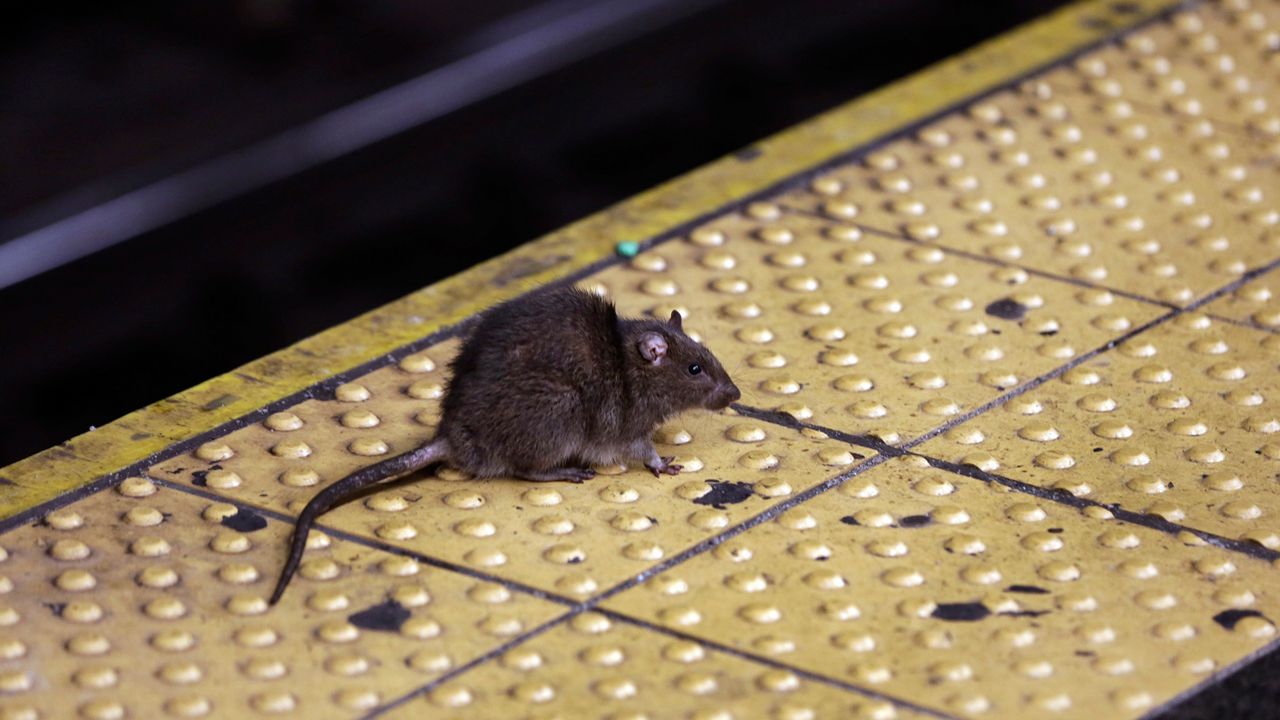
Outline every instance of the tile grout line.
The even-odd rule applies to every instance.
[[[894,446],[872,437],[857,435],[824,426],[797,420],[788,414],[743,406],[735,406],[743,415],[777,425],[795,429],[812,429],[849,444],[875,450],[888,458],[915,457],[922,459],[932,467],[991,485],[1000,485],[1016,492],[1079,509],[1094,507],[1108,511],[1118,520],[1171,535],[1187,532],[1216,547],[1266,561],[1280,560],[1280,552],[1252,542],[1232,539],[1193,527],[1172,522],[1157,516],[1130,511],[1118,506],[1076,496],[1067,491],[1043,487],[968,465],[945,460],[901,446]]]
[[[1137,512],[1121,507],[1119,503],[1106,503],[1076,496],[1068,491],[1043,487],[971,466],[944,460],[909,450],[909,454],[922,458],[933,467],[989,484],[998,484],[1011,490],[1080,509],[1098,508],[1107,512],[1115,519],[1175,536],[1186,532],[1213,546],[1268,562],[1280,559],[1280,552],[1251,541],[1234,539],[1187,525],[1167,520],[1161,516]]]
[[[1180,307],[1175,304],[1137,294],[1132,292],[1066,276],[1013,262],[986,256],[936,241],[922,241],[897,232],[886,230],[859,222],[853,221],[844,223],[855,227],[867,234],[904,243],[911,246],[936,249],[948,254],[1001,268],[1022,270],[1030,275],[1079,287],[1083,289],[1100,290],[1128,299],[1174,311]],[[844,222],[822,213],[790,205],[783,205],[788,210],[796,214],[830,223]]]
[[[1240,327],[1271,334],[1280,334],[1280,327],[1273,328],[1260,325],[1250,321],[1241,320],[1213,313],[1206,313],[1206,315],[1215,320]]]
[[[485,653],[390,701],[379,705],[361,717],[366,720],[379,717],[421,696],[428,694],[444,684],[451,681],[481,665],[488,663],[515,648],[565,623],[585,611],[586,607],[575,607],[556,617],[491,649]]]
[[[1224,669],[1214,672],[1208,677],[1181,692],[1140,716],[1137,720],[1157,720],[1166,712],[1202,693],[1221,684],[1254,662],[1273,652],[1280,652],[1280,639],[1275,639],[1265,645],[1247,654]]]
[[[882,453],[864,459],[853,467],[769,507],[725,530],[702,540],[681,552],[593,596],[589,601],[594,605],[647,582],[651,578],[706,552],[743,533],[774,518],[790,509],[843,484],[849,480],[886,462],[891,457]]]
[[[938,242],[921,241],[899,233],[856,222],[849,224],[868,234],[899,241],[913,246],[938,249],[949,254],[1002,268],[1018,269],[1043,279],[1065,283],[1082,288],[1105,291],[1124,298],[1170,310],[1185,310],[1189,306],[1182,306],[1109,286],[1066,276],[1024,265],[982,255]],[[1204,312],[1211,318],[1229,324],[1273,334],[1280,334],[1280,328],[1269,328],[1248,320],[1241,320],[1210,312]],[[789,205],[783,205],[787,210],[808,217],[831,222],[841,221],[821,213]],[[1249,282],[1269,272],[1269,261],[1253,269],[1263,271],[1250,278]],[[1241,277],[1250,273],[1246,271]]]
[[[616,610],[598,608],[594,611],[606,617],[658,634],[696,643],[717,652],[778,670],[786,670],[810,681],[826,685],[868,698],[886,702],[942,720],[959,720],[958,716],[951,715],[911,701],[902,700],[892,695],[872,690],[820,673],[793,666],[762,655],[750,652],[695,634],[666,627]]]
[[[425,565],[473,579],[501,585],[510,589],[547,601],[571,607],[583,604],[583,602],[497,575],[478,570],[407,548],[320,523],[316,523],[313,527],[328,536],[368,548],[403,557],[408,557]],[[285,513],[201,489],[164,479],[149,478],[154,483],[167,489],[213,501],[226,503],[289,525],[295,524],[295,518]]]
[[[1210,292],[1181,308],[1176,308],[1112,339],[1102,345],[1067,362],[1057,368],[1007,392],[973,410],[963,414],[906,443],[902,447],[906,450],[921,444],[993,408],[1006,403],[1084,363],[1151,329],[1162,325],[1178,317],[1191,313],[1260,276],[1267,274],[1280,267],[1280,257],[1263,265],[1245,272],[1232,281]]]

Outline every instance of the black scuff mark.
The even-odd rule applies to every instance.
[[[1011,298],[1003,298],[993,302],[986,306],[985,311],[988,315],[1007,320],[1021,320],[1026,314],[1029,309],[1027,306],[1022,304]]]
[[[711,487],[711,491],[693,500],[694,504],[707,505],[723,511],[726,505],[741,503],[754,496],[754,487],[752,483],[744,482],[732,482],[716,480],[709,480],[708,483]]]
[[[1244,619],[1250,617],[1259,617],[1268,622],[1272,621],[1259,611],[1250,609],[1230,609],[1221,612],[1213,616],[1214,622],[1228,630],[1233,630],[1238,623]]]
[[[193,481],[192,479],[193,484],[199,487],[207,487],[207,474],[212,471],[222,469],[221,464],[215,464],[206,469],[192,472]]]
[[[347,618],[352,624],[360,628],[377,631],[398,632],[402,626],[410,617],[410,610],[394,600],[389,600],[351,615]]]
[[[898,523],[899,527],[912,529],[926,526],[931,523],[931,518],[927,515],[912,515],[899,518]]]
[[[63,602],[44,602],[43,605],[55,616],[61,618],[63,616],[68,603]]]
[[[981,602],[970,602],[966,603],[939,603],[930,614],[932,618],[948,621],[971,622],[982,620],[991,615],[991,611]]]
[[[572,259],[568,254],[556,254],[537,257],[520,257],[507,262],[504,268],[491,280],[491,284],[497,287],[502,287],[553,268]]]
[[[224,394],[204,404],[201,409],[205,411],[213,411],[233,403],[239,398],[235,395],[229,394]]]
[[[246,508],[238,508],[236,513],[222,518],[220,524],[231,529],[241,532],[254,532],[267,527],[267,520],[262,516]]]
[[[1006,592],[1014,593],[1033,594],[1048,594],[1050,591],[1044,588],[1032,585],[1014,584],[1005,588]]]
[[[974,622],[983,620],[993,615],[1008,617],[1037,617],[1047,614],[1049,610],[1013,610],[994,613],[983,603],[977,601],[962,603],[941,603],[937,605],[931,614],[932,618],[955,622]]]
[[[847,515],[840,518],[840,522],[847,525],[856,526],[860,525],[856,518],[851,515]]]

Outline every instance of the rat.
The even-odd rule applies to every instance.
[[[288,557],[269,603],[277,603],[301,561],[309,531],[318,517],[370,485],[443,462],[476,478],[513,477],[524,480],[582,482],[596,475],[592,467],[638,458],[656,477],[679,474],[683,467],[660,455],[649,437],[659,424],[682,411],[694,409],[723,410],[742,395],[713,353],[684,333],[681,314],[674,310],[668,320],[621,318],[610,300],[575,288],[542,289],[486,310],[450,363],[451,374],[442,402],[442,417],[433,439],[414,449],[352,473],[317,493],[298,515]]]

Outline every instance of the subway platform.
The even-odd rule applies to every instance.
[[[387,718],[1171,718],[1277,647],[1280,583],[1280,1],[1102,2],[1086,0],[491,261],[0,471],[0,719],[224,717]],[[607,467],[586,484],[476,481],[446,469],[399,480],[324,517],[281,604],[266,604],[298,511],[323,484],[433,436],[448,362],[477,311],[551,282],[607,294],[628,315],[684,313],[686,327],[718,354],[744,392],[741,402],[721,413],[689,413],[660,428],[654,440],[686,470],[656,480],[642,467]],[[373,273],[394,257],[352,257],[351,271]],[[1275,717],[1273,693],[1237,712]]]

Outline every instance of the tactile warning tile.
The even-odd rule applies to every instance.
[[[1151,113],[1126,100],[1059,91],[1060,78],[1072,72],[1058,69],[949,115],[856,161],[824,172],[803,189],[782,196],[781,204],[893,235],[917,240],[1174,305],[1185,305],[1246,272],[1280,258],[1280,214],[1275,188],[1280,187],[1280,162],[1263,144],[1242,134],[1226,132],[1209,119]]]
[[[330,541],[325,564],[313,563],[307,572],[326,581],[302,584],[273,609],[265,599],[291,526],[249,511],[135,478],[51,513],[40,522],[0,536],[0,717],[62,719],[300,716],[310,718],[348,718],[405,693],[503,644],[513,636],[562,614],[564,607],[455,574],[424,567],[409,559],[338,541]]]
[[[1063,77],[1063,87],[1098,97],[1125,99],[1148,110],[1191,118],[1204,117],[1265,138],[1280,138],[1280,119],[1275,102],[1280,74],[1280,66],[1275,59],[1276,40],[1280,35],[1276,3],[1271,0],[1255,2],[1210,3],[1172,15],[1167,21],[1149,25],[1120,39],[1115,45],[1101,48],[1078,60]]]
[[[1085,512],[1020,493],[1008,493],[911,458],[894,460],[850,479],[847,483],[605,602],[605,607],[819,673],[956,715],[990,717],[1134,717],[1271,641],[1280,604],[1280,576],[1269,563],[1209,546],[1184,546],[1177,536],[1114,520],[1100,507]]]
[[[1280,549],[1280,365],[1280,335],[1210,320],[1202,314],[1187,314],[1141,334],[992,411],[975,418],[918,448],[922,453],[973,465],[1039,486],[1053,488],[1229,537],[1251,540],[1273,549]]]
[[[413,699],[382,716],[389,718],[595,718],[613,720],[652,718],[687,718],[691,720],[729,720],[733,718],[768,718],[772,720],[809,720],[815,718],[923,718],[931,715],[801,678],[795,673],[740,659],[688,640],[662,635],[595,613],[586,613],[506,653],[503,657]]]
[[[672,420],[654,435],[660,452],[686,468],[680,475],[654,478],[643,466],[603,468],[600,476],[583,483],[537,483],[505,479],[473,480],[444,469],[431,478],[419,474],[324,516],[322,524],[579,600],[604,590],[793,495],[835,476],[872,453],[815,435],[724,413],[690,412]],[[309,400],[151,469],[152,476],[177,482],[202,484],[239,501],[293,514],[323,486],[382,455],[401,452],[432,435],[447,361],[457,343],[431,348],[339,388],[335,400]],[[284,561],[284,544],[267,568],[277,569]],[[322,559],[310,551],[304,564]],[[307,578],[294,581],[307,590]]]
[[[1118,297],[1111,292],[1039,278],[1022,270],[955,256],[939,249],[870,235],[850,225],[787,211],[779,205],[762,202],[704,225],[681,241],[670,243],[592,278],[632,313],[666,314],[675,306],[687,315],[686,326],[712,346],[743,392],[743,404],[783,411],[818,424],[876,436],[892,443],[914,438],[996,398],[1000,393],[1093,349],[1166,312],[1166,308]]]

